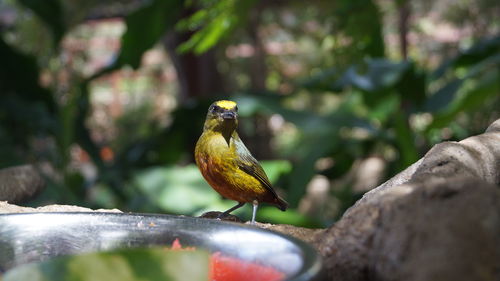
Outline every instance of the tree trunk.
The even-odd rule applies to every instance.
[[[207,97],[224,93],[222,78],[217,68],[214,48],[200,55],[196,55],[191,52],[181,54],[176,51],[177,47],[188,39],[192,34],[187,33],[169,32],[164,40],[164,45],[169,55],[176,70],[179,86],[180,102],[183,103],[193,99],[207,98]]]
[[[410,5],[409,1],[402,1],[404,2],[399,5],[399,35],[400,47],[401,55],[404,60],[406,60],[408,56],[408,39],[407,37],[409,29],[410,6]]]

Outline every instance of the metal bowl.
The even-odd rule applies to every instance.
[[[0,214],[0,270],[4,272],[13,267],[30,262],[46,260],[58,256],[110,250],[121,248],[144,247],[156,245],[168,246],[178,237],[183,246],[193,246],[223,253],[244,260],[269,265],[284,273],[288,280],[320,280],[321,263],[319,256],[309,245],[297,239],[277,233],[246,225],[199,218],[146,214],[106,213],[96,212],[86,213],[77,212],[73,213],[40,213]]]

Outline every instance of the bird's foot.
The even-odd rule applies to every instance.
[[[243,223],[243,221],[238,217],[234,215],[216,211],[210,211],[205,213],[198,217],[203,218],[214,219],[226,221],[237,222]]]

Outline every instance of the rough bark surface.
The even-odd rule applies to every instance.
[[[314,232],[297,233],[281,226],[271,226],[267,228],[286,233],[292,233],[314,245],[323,257],[329,280],[442,280],[500,280],[500,120],[496,120],[482,135],[471,137],[459,142],[447,142],[436,145],[424,157],[390,180],[369,192],[344,214],[341,220],[328,229]]]
[[[471,137],[459,142],[446,142],[435,146],[421,159],[385,183],[367,193],[352,207],[347,211],[339,222],[327,229],[307,229],[285,225],[257,224],[261,227],[292,235],[312,244],[323,257],[329,280],[341,281],[362,280],[407,280],[411,281],[438,280],[442,281],[471,280],[500,280],[500,120],[496,120],[482,135]],[[66,211],[91,210],[74,206],[50,206],[34,209],[21,207],[0,202],[0,212]]]
[[[309,243],[318,249],[321,245],[322,237],[326,231],[326,229],[313,229],[291,226],[293,225],[277,225],[258,223],[257,221],[257,225],[262,228],[271,230],[283,233],[294,237],[302,240]]]
[[[45,186],[45,181],[33,165],[23,165],[0,169],[0,201],[8,201],[12,203],[19,203],[27,200],[33,197],[41,191]]]

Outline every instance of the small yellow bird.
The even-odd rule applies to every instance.
[[[238,124],[237,105],[234,101],[222,100],[213,103],[209,108],[202,133],[196,145],[195,156],[196,163],[207,182],[220,194],[226,198],[237,201],[237,205],[220,214],[218,218],[222,218],[247,203],[253,203],[252,223],[254,223],[258,205],[262,202],[273,204],[284,212],[288,206],[287,202],[280,198],[274,190],[268,178],[260,164],[251,154],[239,137],[236,131]]]

